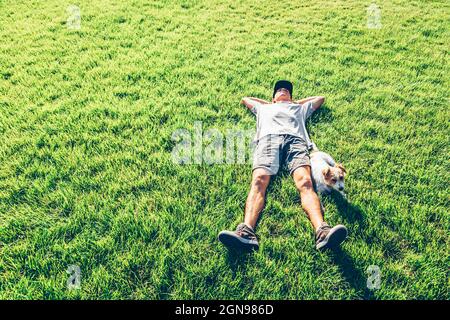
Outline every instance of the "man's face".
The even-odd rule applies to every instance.
[[[288,90],[284,88],[281,88],[277,90],[273,99],[274,102],[283,101],[291,101],[291,96]]]

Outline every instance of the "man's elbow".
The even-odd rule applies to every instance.
[[[321,105],[325,103],[325,97],[324,96],[320,96],[318,97],[319,103],[319,105]]]
[[[245,98],[242,98],[241,103],[242,104],[248,108],[250,109],[252,108],[252,104],[251,100],[247,97],[243,97]]]
[[[316,97],[316,98],[313,103],[314,109],[318,109],[319,108],[323,105],[325,101],[325,97],[321,96],[320,96]]]

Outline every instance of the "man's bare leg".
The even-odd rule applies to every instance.
[[[255,229],[259,216],[264,207],[266,191],[270,181],[271,176],[267,172],[264,168],[258,168],[253,171],[252,180],[250,190],[246,201],[244,223],[253,229]]]
[[[346,227],[342,225],[338,225],[332,228],[323,220],[323,213],[319,198],[314,190],[311,175],[311,170],[309,166],[302,166],[294,171],[293,176],[295,184],[300,194],[302,206],[304,210],[307,214],[315,230],[316,236],[316,249],[321,250],[328,248],[334,248],[340,245],[345,239],[348,233]]]
[[[226,247],[241,250],[258,250],[259,246],[258,240],[254,230],[260,214],[264,207],[266,190],[270,181],[270,176],[266,170],[261,168],[258,168],[253,171],[250,190],[246,201],[244,223],[238,224],[236,231],[232,231],[224,230],[219,233],[218,240],[223,243]]]
[[[309,166],[302,166],[294,171],[293,176],[296,187],[300,194],[302,207],[307,214],[316,232],[323,221],[323,214],[319,198],[313,187],[311,176],[311,170]]]

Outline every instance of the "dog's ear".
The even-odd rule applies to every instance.
[[[336,164],[336,167],[343,171],[344,175],[348,174],[347,173],[347,172],[344,166],[340,163]]]
[[[322,170],[323,175],[327,178],[329,178],[331,174],[331,168],[328,166]]]

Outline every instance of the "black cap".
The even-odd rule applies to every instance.
[[[275,83],[273,94],[273,98],[274,98],[276,93],[279,89],[283,88],[289,91],[289,92],[292,98],[293,85],[290,81],[286,80],[280,80]]]

